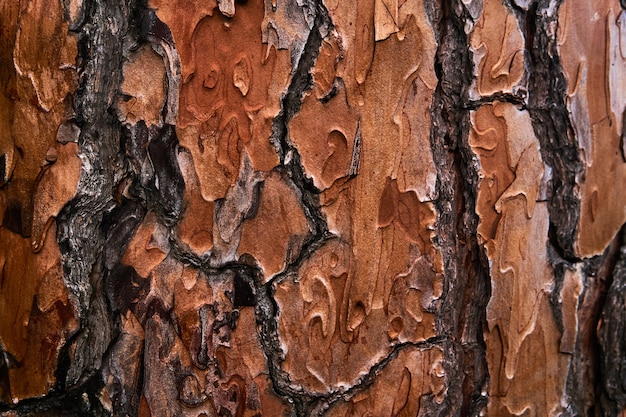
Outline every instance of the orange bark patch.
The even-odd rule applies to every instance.
[[[269,280],[273,276],[281,271],[297,257],[306,237],[310,232],[309,225],[297,193],[286,182],[278,172],[272,172],[263,184],[259,204],[256,215],[249,220],[245,221],[242,228],[241,240],[238,249],[239,255],[247,253],[255,258],[263,269],[265,280]]]

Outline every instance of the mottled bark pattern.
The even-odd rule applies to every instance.
[[[356,2],[333,0],[54,0],[0,2],[0,416],[78,415],[205,416],[623,415],[626,411],[626,241],[626,144],[626,11],[618,0],[360,0]]]

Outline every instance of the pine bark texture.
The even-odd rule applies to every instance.
[[[0,416],[510,416],[626,416],[626,79],[626,2],[615,0],[18,0],[0,0]]]

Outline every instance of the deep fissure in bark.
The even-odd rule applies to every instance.
[[[480,104],[469,99],[468,90],[472,82],[473,67],[469,49],[469,42],[463,26],[469,17],[460,2],[442,2],[431,7],[439,46],[435,66],[439,81],[433,102],[433,127],[431,135],[431,144],[438,173],[437,187],[438,197],[436,204],[439,213],[438,228],[439,244],[442,248],[445,263],[444,290],[437,322],[440,332],[448,337],[446,369],[450,376],[450,394],[442,412],[446,414],[478,415],[486,405],[488,399],[482,394],[488,381],[483,328],[486,319],[485,312],[490,292],[490,282],[486,256],[476,240],[478,217],[475,212],[475,207],[478,185],[478,163],[467,142],[469,134],[469,110]],[[501,97],[494,97],[481,99],[484,103]]]

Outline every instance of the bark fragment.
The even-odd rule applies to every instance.
[[[469,139],[469,144],[478,156],[481,167],[477,199],[477,212],[480,217],[478,232],[490,262],[491,282],[491,298],[487,307],[488,328],[485,337],[490,378],[489,390],[490,398],[488,413],[518,415],[528,409],[540,415],[558,412],[565,385],[568,357],[558,352],[559,335],[556,322],[549,307],[550,292],[554,286],[547,251],[549,213],[545,202],[537,201],[544,171],[537,139],[527,133],[532,131],[529,113],[517,110],[512,104],[495,102],[481,107],[472,114],[473,127]],[[536,348],[545,353],[539,356],[533,353]],[[526,384],[530,379],[535,381],[531,387]]]
[[[581,203],[577,242],[577,251],[581,256],[588,257],[601,254],[626,220],[624,193],[614,193],[611,187],[603,184],[625,181],[626,165],[616,151],[620,146],[625,102],[622,84],[625,76],[624,31],[625,12],[614,2],[603,2],[579,4],[573,0],[567,0],[559,10],[559,50],[563,57],[563,67],[567,82],[567,104],[586,166],[585,180],[581,185]]]
[[[484,0],[479,16],[471,31],[470,46],[473,55],[476,81],[475,90],[472,95],[475,99],[500,93],[517,94],[519,90],[525,88],[522,84],[525,74],[524,38],[514,13],[502,2],[498,0]],[[480,9],[476,5],[474,9]]]

